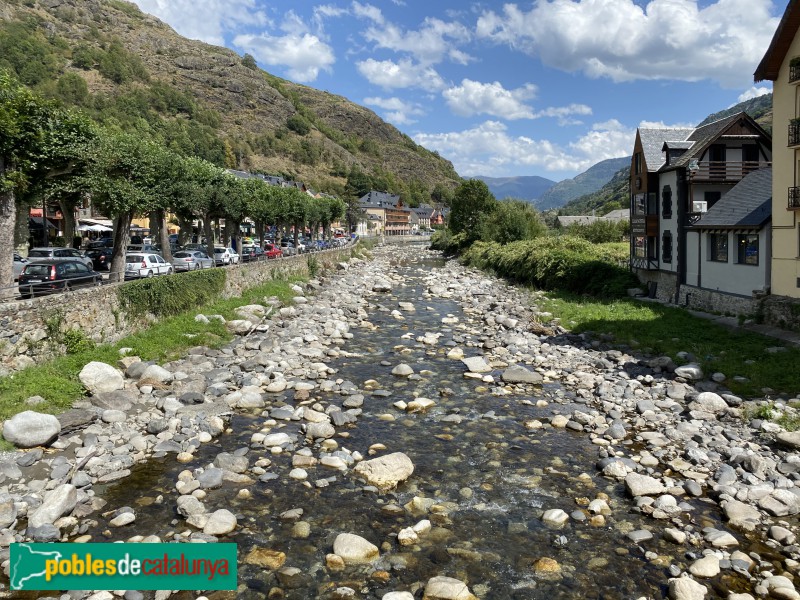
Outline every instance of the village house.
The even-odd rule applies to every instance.
[[[368,220],[372,214],[380,219],[382,235],[409,235],[411,231],[411,210],[405,207],[400,196],[377,191],[371,191],[359,199],[359,207]]]
[[[705,250],[701,253],[696,250],[702,242],[709,243],[710,236],[704,237],[695,224],[745,177],[753,172],[771,165],[771,138],[750,116],[743,112],[692,129],[637,129],[630,171],[631,233],[631,269],[648,288],[648,295],[672,303],[687,305],[703,296],[695,291],[701,285],[702,260],[710,261],[710,254]],[[768,280],[760,280],[742,295],[752,296],[753,292],[761,293],[770,286]],[[739,291],[720,288],[718,297],[720,301]],[[752,303],[736,303],[737,312]],[[709,307],[707,299],[703,306]]]

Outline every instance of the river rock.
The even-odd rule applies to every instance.
[[[503,381],[509,383],[516,383],[537,384],[542,383],[543,379],[542,375],[536,372],[519,365],[515,365],[506,369],[502,374]]]
[[[479,600],[470,591],[467,584],[457,579],[443,576],[438,576],[430,579],[426,584],[423,596],[423,600]]]
[[[393,375],[401,377],[407,377],[415,372],[413,370],[408,364],[402,363],[394,367],[391,372]]]
[[[203,528],[203,533],[216,536],[225,535],[235,530],[237,523],[236,517],[228,509],[219,509],[209,515],[208,520]]]
[[[379,549],[367,540],[360,536],[354,534],[344,533],[340,533],[334,541],[333,548],[334,554],[342,558],[347,565],[371,563],[379,558]]]
[[[626,488],[630,495],[634,497],[659,495],[665,492],[666,489],[662,482],[652,477],[636,473],[629,473],[625,478],[625,482]]]
[[[381,279],[377,280],[373,283],[372,290],[374,292],[384,293],[392,291],[392,284],[386,280]]]
[[[669,595],[672,600],[703,600],[706,596],[707,592],[707,588],[701,584],[688,577],[681,577],[679,578],[673,578],[669,580]]]
[[[124,385],[124,378],[122,372],[118,369],[108,364],[102,362],[92,361],[84,366],[79,375],[79,379],[86,389],[93,394],[100,392],[110,392],[123,389]]]
[[[263,548],[256,547],[251,550],[244,559],[245,564],[249,564],[272,570],[276,570],[280,568],[285,564],[286,556],[284,552]]]
[[[720,563],[718,558],[712,554],[710,554],[692,563],[689,567],[690,573],[696,577],[707,578],[714,577],[720,573]]]
[[[5,496],[0,497],[0,529],[6,528],[13,524],[17,517],[17,509],[13,497],[4,495]]]
[[[72,484],[61,484],[45,494],[43,503],[30,514],[28,516],[28,525],[31,527],[39,527],[46,524],[52,524],[63,515],[68,514],[75,508],[77,501],[77,490]]]
[[[382,596],[381,600],[414,600],[414,597],[412,593],[404,591],[397,591],[393,592],[390,592]]]
[[[24,411],[15,415],[3,424],[3,437],[17,447],[24,448],[47,445],[57,438],[61,431],[61,424],[55,416],[31,411]]]
[[[306,438],[319,439],[321,438],[326,439],[333,437],[336,432],[334,427],[328,422],[319,422],[315,423],[310,423],[306,425]]]
[[[492,370],[490,366],[482,356],[476,356],[461,359],[463,364],[467,367],[468,371],[474,373],[486,373]]]
[[[172,382],[175,376],[171,372],[156,364],[152,364],[147,367],[142,374],[140,380],[140,384],[145,381],[149,383],[155,382],[159,384],[166,384]]]
[[[558,528],[563,526],[569,519],[569,517],[566,512],[560,509],[551,509],[544,512],[542,519],[543,523],[548,526]]]
[[[728,409],[728,405],[722,397],[713,392],[701,392],[694,401],[689,404],[690,410],[697,410],[707,412],[716,415],[723,413]]]
[[[781,432],[776,435],[776,440],[783,445],[790,448],[796,449],[800,449],[800,431],[794,431],[792,432]]]
[[[692,381],[698,381],[703,379],[703,372],[699,365],[692,363],[675,368],[674,373],[677,376]]]
[[[370,484],[375,486],[384,491],[395,488],[398,484],[408,478],[414,472],[414,465],[408,456],[401,452],[397,452],[373,459],[360,462],[353,471],[358,476],[364,479]]]

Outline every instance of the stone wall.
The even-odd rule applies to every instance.
[[[751,316],[756,312],[757,303],[752,296],[748,297],[695,287],[683,284],[681,287],[679,297],[679,305],[698,310],[735,316]]]
[[[677,275],[673,273],[668,273],[661,271],[633,270],[633,272],[638,278],[647,292],[649,292],[651,286],[655,285],[655,298],[663,302],[674,303],[677,284]]]
[[[792,298],[784,296],[772,295],[767,295],[760,302],[759,313],[762,318],[764,323],[784,329],[795,331],[800,331],[800,298]]]
[[[113,343],[141,328],[147,322],[142,319],[128,319],[117,298],[117,287],[126,283],[115,283],[96,288],[89,288],[31,299],[0,303],[0,376],[4,375],[50,358],[59,350],[46,343],[53,330],[78,329],[96,343]],[[308,274],[308,259],[316,260],[321,268],[332,268],[337,262],[349,259],[352,247],[348,247],[311,254],[226,267],[226,282],[222,295],[226,298],[241,295],[242,291],[270,280]]]

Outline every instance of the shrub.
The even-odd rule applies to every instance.
[[[286,124],[287,128],[301,136],[305,136],[309,133],[311,128],[309,123],[302,115],[296,114],[288,119]]]
[[[150,313],[158,317],[173,315],[190,310],[220,296],[225,284],[225,269],[210,269],[179,274],[168,277],[160,277],[130,282],[117,288],[117,295],[122,307],[130,316],[137,317]]]
[[[580,237],[596,244],[618,242],[624,239],[629,234],[630,228],[629,222],[625,221],[614,222],[597,220],[591,223],[585,224],[575,224],[566,228],[566,234],[573,236]]]

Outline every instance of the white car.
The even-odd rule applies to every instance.
[[[133,253],[126,256],[125,278],[148,278],[159,275],[172,274],[174,269],[171,263],[165,261],[160,255],[152,253]]]
[[[232,249],[233,248],[218,246],[214,248],[214,259],[216,265],[223,265],[238,264],[241,256]]]

